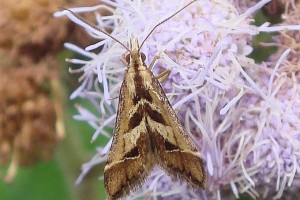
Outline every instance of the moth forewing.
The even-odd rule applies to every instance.
[[[120,91],[119,102],[116,123],[112,145],[104,171],[104,180],[109,200],[121,198],[128,194],[132,190],[143,183],[145,179],[150,173],[155,165],[159,165],[169,174],[177,177],[188,182],[192,187],[201,188],[205,187],[206,178],[202,160],[199,153],[185,132],[169,102],[159,82],[152,73],[150,69],[144,63],[145,58],[144,54],[139,52],[139,48],[137,40],[131,42],[131,49],[130,53],[127,57],[128,64]]]
[[[206,178],[203,162],[198,151],[187,134],[185,132],[175,112],[169,102],[158,80],[150,72],[153,80],[152,89],[153,95],[154,97],[156,93],[156,98],[153,98],[153,104],[157,105],[161,109],[159,109],[161,116],[164,116],[160,122],[154,120],[148,115],[149,131],[151,138],[155,141],[151,142],[156,144],[155,149],[156,156],[160,166],[168,172],[168,174],[179,177],[179,178],[188,182],[192,187],[197,188],[205,188]]]

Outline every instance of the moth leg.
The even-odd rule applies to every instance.
[[[126,52],[124,53],[123,53],[120,59],[121,61],[124,65],[124,67],[125,65],[127,69],[128,68],[128,64],[129,64],[126,60],[126,56],[129,54]]]
[[[158,79],[160,83],[164,82],[169,76],[171,72],[171,71],[172,70],[168,69],[164,71],[156,76],[155,75],[156,79]]]
[[[160,83],[164,82],[169,76],[171,72],[171,71],[172,70],[168,69],[159,74],[154,77],[159,80]],[[157,61],[160,57],[159,55],[155,55],[155,56],[152,61],[150,65],[149,64],[149,69],[152,71]]]
[[[107,100],[112,100],[119,99],[119,96],[115,96],[117,97],[112,97]]]
[[[156,61],[161,57],[157,55],[156,54],[152,61],[150,65],[149,66],[150,70],[152,71],[156,63]]]

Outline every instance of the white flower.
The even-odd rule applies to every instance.
[[[240,15],[235,7],[227,1],[212,0],[203,0],[196,2],[174,17],[157,28],[145,42],[142,48],[147,57],[146,63],[149,64],[157,54],[160,58],[154,69],[155,74],[167,69],[172,69],[172,73],[166,82],[162,84],[165,91],[184,126],[202,154],[206,164],[208,183],[204,191],[196,191],[189,188],[187,184],[172,179],[156,168],[145,184],[128,198],[133,199],[140,197],[162,197],[166,199],[190,199],[195,198],[212,199],[233,198],[226,192],[229,188],[237,199],[242,192],[259,199],[271,197],[280,198],[284,190],[299,187],[300,141],[300,114],[299,77],[292,68],[287,67],[284,61],[290,50],[283,53],[276,66],[268,66],[264,64],[256,64],[247,56],[252,50],[251,46],[252,36],[262,32],[278,31],[284,29],[299,30],[300,26],[271,27],[266,23],[259,27],[252,25],[249,16],[266,4],[269,0],[261,1]],[[101,134],[110,138],[111,134],[105,131],[104,127],[114,127],[117,99],[125,68],[119,58],[127,51],[120,44],[87,23],[75,17],[68,11],[57,12],[55,16],[66,15],[76,23],[84,27],[92,37],[99,39],[99,42],[83,50],[71,44],[66,44],[67,48],[71,49],[87,57],[88,61],[69,59],[70,62],[85,65],[73,71],[81,72],[81,86],[72,94],[71,98],[88,98],[100,114],[97,115],[83,107],[78,107],[79,114],[75,118],[86,121],[95,129],[93,141]],[[188,1],[152,0],[118,0],[114,2],[102,0],[110,6],[101,5],[83,8],[72,8],[72,12],[94,12],[100,28],[111,31],[112,36],[127,46],[130,37],[137,37],[141,43],[155,25],[188,3]],[[78,181],[93,167],[100,162],[104,162],[110,146],[110,142],[104,147],[99,147],[97,155],[89,162],[83,165],[82,173]],[[98,10],[103,9],[112,13],[108,16],[101,16]],[[91,52],[99,48],[101,53],[95,54]]]

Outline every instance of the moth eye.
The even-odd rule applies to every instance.
[[[130,54],[126,55],[125,59],[128,64],[130,63]]]
[[[142,61],[145,61],[146,57],[147,56],[143,53],[141,53],[141,57]]]

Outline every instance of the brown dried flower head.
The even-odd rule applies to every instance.
[[[31,165],[40,160],[46,160],[51,158],[56,144],[63,136],[57,132],[56,128],[57,118],[55,107],[55,103],[49,98],[55,88],[55,83],[53,82],[52,75],[45,67],[40,66],[38,67],[28,67],[24,68],[0,67],[0,91],[1,95],[0,100],[0,165],[6,165],[11,162],[11,169],[15,169],[18,165],[25,166]],[[8,174],[6,178],[8,181],[12,179],[15,173],[9,169]]]

